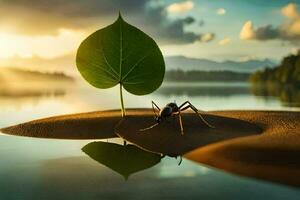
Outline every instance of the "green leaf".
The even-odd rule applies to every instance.
[[[105,142],[92,142],[83,147],[81,150],[93,159],[120,174],[126,179],[132,174],[137,172],[151,167],[159,163],[161,159],[160,155],[148,152],[141,149],[133,145],[125,145],[125,146],[117,144]]]
[[[122,19],[121,15],[119,15],[118,19],[112,24],[95,32],[86,38],[81,44],[78,50],[76,59],[77,67],[83,78],[95,87],[104,89],[113,87],[120,83],[129,93],[137,95],[143,95],[148,94],[156,90],[162,83],[165,71],[165,63],[161,51],[153,39],[137,28],[129,24]]]

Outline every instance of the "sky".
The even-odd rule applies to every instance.
[[[252,59],[270,59],[279,62],[283,56],[297,52],[300,42],[300,0],[289,1],[285,0],[253,0],[249,1],[241,0],[100,0],[4,0],[0,0],[0,66],[35,66],[42,65],[46,68],[55,65],[58,69],[75,64],[75,53],[81,41],[91,33],[112,23],[116,20],[119,10],[127,22],[141,29],[155,39],[162,51],[164,56],[181,55],[189,57],[202,58],[220,61],[229,60],[242,61]]]

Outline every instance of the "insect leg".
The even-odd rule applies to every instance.
[[[189,101],[186,101],[180,105],[179,107],[180,111],[182,107],[189,103]]]
[[[211,125],[205,120],[196,107],[192,105],[188,100],[187,102],[186,102],[183,104],[182,105],[186,104],[190,104],[189,105],[183,108],[182,107],[181,105],[181,111],[185,110],[189,108],[191,108],[196,114],[197,112],[197,114],[206,125],[211,128],[215,128],[215,127]]]
[[[186,106],[180,109],[182,111],[186,110],[191,107],[190,106],[189,104],[188,106]]]
[[[157,114],[155,109],[154,106],[158,109],[159,112],[160,110],[160,108],[156,105],[154,101],[152,101],[152,108],[154,113],[157,118],[158,114]]]
[[[182,162],[182,156],[180,156],[180,161],[179,159],[178,167]]]
[[[178,114],[179,120],[181,133],[183,136],[184,132],[182,120],[181,114],[179,109]]]
[[[205,111],[199,110],[188,101],[185,101],[184,103],[179,106],[179,109],[183,110],[181,111],[188,109],[189,107],[185,105],[187,104],[193,107],[195,108],[193,109],[196,109],[199,113],[200,111],[203,112]],[[187,107],[184,107],[185,106]]]
[[[160,124],[158,123],[156,123],[146,128],[141,129],[138,131],[142,131],[140,132],[145,131],[151,129]]]

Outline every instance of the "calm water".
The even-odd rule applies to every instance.
[[[131,175],[127,181],[119,174],[94,160],[82,152],[81,148],[92,141],[55,140],[19,137],[0,135],[0,199],[113,199],[230,199],[299,199],[300,189],[265,182],[233,175],[185,160],[178,166],[178,160],[171,158],[163,158],[160,163],[146,170]],[[247,83],[189,83],[185,84],[167,83],[153,94],[145,96],[133,96],[125,93],[125,101],[126,107],[151,107],[150,101],[154,100],[160,106],[175,100],[179,104],[189,99],[197,108],[204,110],[247,109],[290,110],[300,110],[300,108],[294,106],[273,95],[254,95]],[[76,84],[58,93],[50,91],[39,95],[23,95],[19,96],[9,95],[0,96],[0,126],[2,127],[19,123],[34,119],[62,114],[119,108],[118,88],[102,91],[93,88]],[[122,143],[119,139],[111,139],[107,142]]]

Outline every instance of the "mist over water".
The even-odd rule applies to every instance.
[[[32,120],[37,118],[70,113],[95,111],[96,110],[119,109],[119,96],[117,87],[105,90],[100,90],[79,82],[74,83],[40,84],[32,84],[18,85],[16,91],[14,87],[9,87],[6,85],[5,89],[0,92],[0,116],[1,118],[0,125],[5,126]],[[159,89],[152,94],[143,96],[134,96],[124,91],[125,106],[128,108],[145,107],[151,108],[151,100],[155,101],[161,108],[169,102],[175,102],[180,104],[187,100],[191,101],[195,106],[201,110],[230,110],[234,109],[269,110],[300,110],[295,102],[299,102],[297,98],[286,96],[289,94],[298,94],[294,92],[284,94],[284,100],[279,96],[266,92],[263,88],[253,89],[250,84],[246,82],[223,83],[217,82],[191,82],[187,83],[165,82]]]

